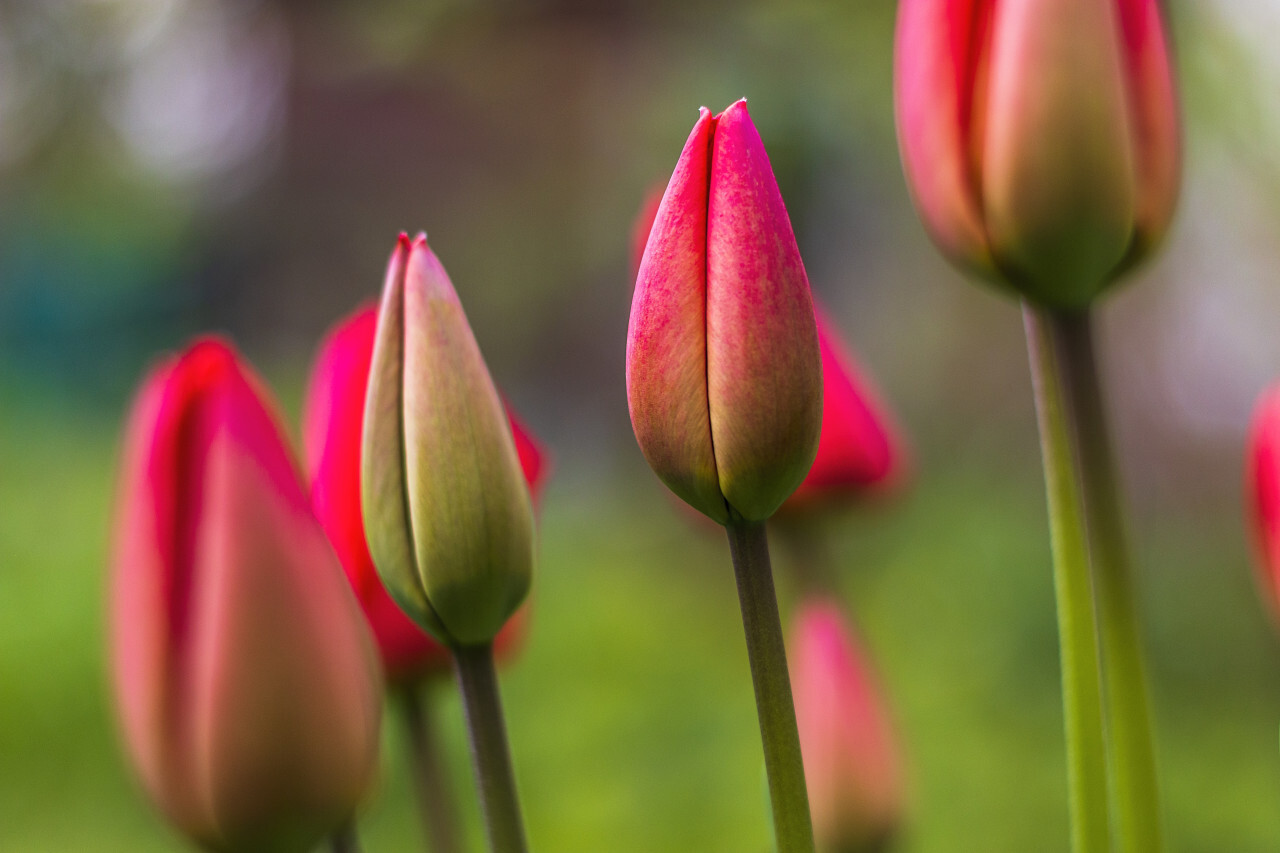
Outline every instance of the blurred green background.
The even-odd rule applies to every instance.
[[[511,738],[533,846],[542,851],[764,851],[769,845],[765,783],[731,570],[722,536],[690,526],[645,466],[630,433],[623,387],[630,223],[647,189],[667,177],[701,103],[717,110],[745,94],[776,169],[814,286],[881,386],[913,446],[913,480],[898,497],[833,519],[827,532],[842,567],[841,589],[878,664],[907,756],[913,803],[901,851],[1059,851],[1068,848],[1054,612],[1043,495],[1020,318],[1014,303],[948,269],[915,221],[897,163],[890,92],[893,2],[522,0],[4,0],[0,19],[0,851],[173,851],[184,847],[142,799],[117,748],[105,681],[102,601],[119,426],[133,383],[151,360],[203,329],[230,334],[271,380],[294,422],[308,361],[323,329],[376,291],[397,230],[425,229],[453,278],[497,381],[555,458],[545,503],[535,619],[527,650],[502,676]],[[1137,551],[1170,850],[1213,853],[1280,849],[1280,645],[1255,587],[1241,502],[1242,437],[1254,396],[1280,373],[1280,64],[1265,37],[1280,28],[1280,11],[1264,0],[1172,3],[1184,96],[1188,156],[1182,209],[1163,254],[1105,304],[1103,348]],[[388,719],[381,785],[361,822],[368,851],[418,849],[395,720]],[[480,842],[457,701],[444,702],[448,758],[461,783],[475,850]],[[784,610],[795,594],[781,554],[777,566]]]

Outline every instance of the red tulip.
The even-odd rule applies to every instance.
[[[896,56],[896,104],[902,160],[919,210],[935,241],[954,260],[1011,286],[1035,300],[1060,308],[1082,308],[1127,268],[1147,254],[1168,228],[1178,189],[1180,148],[1176,97],[1159,0],[902,0],[899,9]]]
[[[1253,526],[1259,557],[1260,576],[1270,599],[1275,605],[1280,606],[1280,384],[1267,391],[1258,402],[1253,418],[1247,443],[1246,476],[1247,498],[1253,513]]]
[[[360,463],[364,409],[377,320],[376,305],[362,307],[337,325],[322,342],[310,377],[303,415],[305,457],[312,477],[312,502],[316,515],[328,533],[372,630],[390,681],[404,682],[450,668],[450,652],[410,619],[391,598],[378,575],[370,555],[361,512]],[[521,466],[536,506],[548,471],[545,453],[508,406],[507,412]],[[525,611],[522,607],[495,638],[495,654],[501,656],[513,653],[524,633]]]
[[[813,465],[805,479],[779,510],[779,514],[803,512],[819,505],[856,497],[888,486],[901,477],[906,463],[900,440],[871,386],[861,373],[856,361],[835,327],[819,306],[815,305],[823,372],[823,419],[817,454]]]
[[[903,775],[892,729],[874,678],[837,604],[816,598],[802,604],[794,619],[789,650],[792,686],[813,824],[819,851],[879,851],[903,819],[905,795]]]
[[[650,466],[674,493],[711,518],[724,524],[735,514],[748,521],[766,520],[803,480],[814,458],[821,421],[821,362],[808,282],[787,214],[764,148],[742,100],[714,118],[704,108],[685,146],[659,208],[640,265],[632,306],[627,345],[627,382],[629,409],[637,440]]]
[[[644,197],[632,225],[630,248],[631,274],[633,281],[638,274],[641,261],[664,194],[665,185],[660,183],[649,188]]]
[[[206,848],[231,851],[306,851],[350,817],[372,778],[377,754],[382,685],[372,645],[332,550],[311,511],[299,473],[261,384],[225,342],[207,338],[154,370],[142,384],[126,432],[111,600],[111,653],[115,692],[126,745],[148,794],[181,829]]]

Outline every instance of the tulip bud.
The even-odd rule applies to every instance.
[[[115,691],[125,743],[147,792],[173,822],[206,849],[228,851],[305,851],[350,817],[372,777],[377,753],[382,687],[373,650],[355,602],[321,528],[312,515],[299,474],[261,385],[226,344],[209,338],[151,372],[137,398],[126,431],[111,597],[111,656]]]
[[[790,644],[791,680],[815,837],[819,853],[869,853],[883,848],[902,822],[905,802],[904,780],[891,727],[872,674],[837,604],[816,598],[801,605],[794,620]]]
[[[391,596],[412,619],[449,646],[489,643],[524,599],[530,586],[533,558],[533,517],[530,496],[507,417],[449,278],[422,234],[412,242],[402,234],[390,263],[378,317],[364,417],[361,461],[362,505],[369,547],[378,572]]]
[[[803,513],[820,505],[836,503],[887,487],[901,477],[906,464],[900,439],[871,385],[863,376],[852,354],[829,318],[815,304],[823,374],[823,411],[821,431],[816,458],[804,481],[779,509],[779,515]]]
[[[1259,557],[1259,574],[1270,601],[1280,608],[1280,386],[1275,386],[1263,395],[1257,404],[1247,440],[1246,479],[1247,502],[1252,509],[1255,540]]]
[[[809,286],[788,216],[760,139],[743,100],[713,118],[705,108],[686,143],[656,216],[640,266],[633,298],[627,344],[627,384],[630,413],[637,440],[650,466],[675,494],[716,521],[726,523],[733,513],[751,522],[767,519],[801,482],[813,461],[822,418],[821,363]]]
[[[377,319],[375,306],[363,307],[338,325],[323,341],[313,367],[304,408],[304,449],[312,481],[312,503],[317,516],[331,540],[376,640],[389,680],[398,683],[411,682],[431,673],[448,671],[451,659],[449,651],[404,614],[389,596],[376,571],[370,555],[361,513],[360,460],[364,411]],[[507,413],[522,468],[536,505],[548,471],[544,451],[508,407]],[[526,621],[523,608],[501,629],[494,642],[495,655],[501,658],[512,653],[523,637]]]
[[[1083,308],[1123,272],[1148,254],[1169,226],[1179,183],[1179,132],[1175,91],[1159,0],[902,0],[898,17],[895,84],[899,140],[906,174],[922,217],[941,250],[958,263],[1007,284],[1029,298],[1054,308]]]

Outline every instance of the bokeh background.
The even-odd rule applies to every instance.
[[[1010,299],[962,279],[939,259],[913,215],[898,165],[891,113],[891,0],[3,0],[0,4],[0,851],[155,851],[184,849],[141,797],[117,748],[104,673],[103,593],[119,426],[133,384],[149,362],[204,329],[230,335],[270,379],[294,424],[308,361],[323,329],[376,292],[397,231],[425,229],[453,278],[497,381],[555,458],[545,503],[535,617],[527,650],[502,675],[510,732],[533,845],[543,851],[764,851],[769,845],[765,783],[731,570],[723,537],[688,524],[640,458],[627,419],[622,360],[630,295],[629,228],[646,190],[667,177],[701,103],[718,110],[745,94],[773,161],[815,287],[875,378],[912,444],[913,478],[895,497],[833,518],[828,530],[845,600],[878,664],[908,760],[913,804],[901,851],[1065,851],[1067,831],[1056,636],[1042,484],[1019,310]],[[1184,95],[1187,159],[1183,204],[1164,252],[1104,305],[1103,352],[1132,517],[1170,850],[1215,853],[1280,849],[1280,646],[1253,579],[1240,487],[1243,434],[1255,395],[1280,371],[1280,70],[1271,35],[1280,30],[1280,6],[1266,0],[1187,0],[1171,4]],[[361,822],[368,851],[418,849],[397,728],[386,726],[383,779]],[[445,735],[476,850],[480,840],[457,702],[445,699]],[[777,566],[784,609],[795,597],[782,554]]]

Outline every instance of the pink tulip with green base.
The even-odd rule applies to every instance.
[[[311,510],[299,472],[262,385],[225,342],[206,338],[153,370],[137,395],[126,431],[111,585],[111,659],[116,699],[125,745],[146,791],[171,821],[204,848],[229,853],[307,851],[349,819],[374,778],[383,686],[371,639],[338,562]]]

